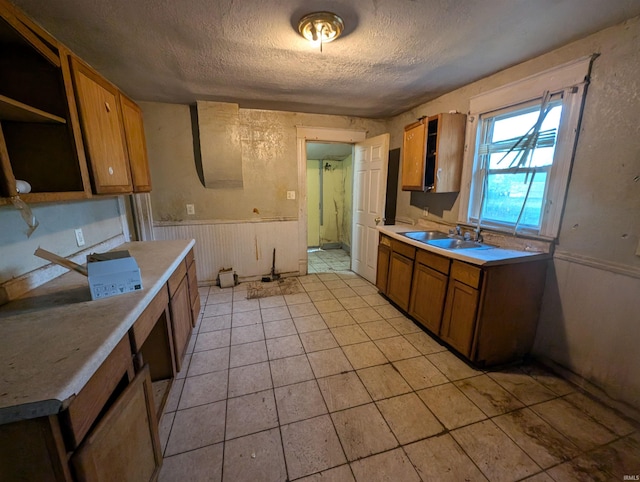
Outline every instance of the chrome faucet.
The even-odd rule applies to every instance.
[[[477,227],[474,231],[474,241],[478,242],[482,242],[483,240],[483,236],[481,235],[481,231],[480,227]]]

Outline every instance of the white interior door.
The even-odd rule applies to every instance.
[[[352,270],[369,281],[375,284],[377,262],[378,232],[375,226],[383,222],[385,205],[387,172],[388,166],[389,134],[384,134],[355,144],[354,171],[354,209],[352,243]]]

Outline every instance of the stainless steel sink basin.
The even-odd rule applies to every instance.
[[[432,240],[444,239],[448,239],[447,235],[441,232],[435,231],[415,231],[411,232],[398,233],[409,238],[421,242],[426,243]]]
[[[447,238],[445,239],[434,239],[426,242],[427,244],[441,248],[448,249],[488,249],[493,247],[491,246],[473,241],[454,238]]]

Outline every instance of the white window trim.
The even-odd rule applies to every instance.
[[[540,231],[537,236],[548,239],[553,239],[558,235],[568,181],[576,143],[581,112],[591,65],[596,56],[592,55],[578,59],[470,98],[470,109],[468,117],[460,199],[459,222],[465,224],[472,224],[473,220],[470,211],[472,207],[471,190],[473,178],[474,161],[477,144],[478,123],[480,115],[540,99],[546,89],[552,93],[563,93],[563,116],[557,138],[555,159],[550,172],[550,180]]]

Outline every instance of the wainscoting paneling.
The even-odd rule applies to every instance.
[[[199,282],[209,284],[214,283],[220,269],[232,267],[240,278],[254,278],[268,275],[271,270],[273,249],[276,248],[276,273],[299,273],[298,252],[298,221],[269,221],[267,222],[204,222],[154,223],[154,236],[156,240],[175,239],[195,239],[196,243],[195,247],[196,265]]]

